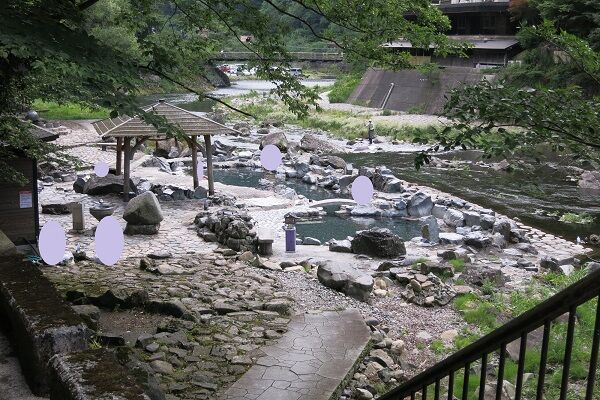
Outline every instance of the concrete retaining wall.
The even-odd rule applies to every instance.
[[[39,396],[50,396],[50,400],[81,400],[106,399],[123,400],[135,399],[143,400],[148,398],[132,376],[117,360],[113,354],[103,349],[89,351],[89,341],[92,333],[82,320],[62,298],[51,283],[37,267],[23,260],[19,257],[1,259],[0,264],[0,324],[8,326],[8,331],[13,340],[23,373],[33,393]]]
[[[484,75],[478,70],[471,68],[461,68],[455,67],[441,69],[430,74],[425,74],[413,69],[393,71],[378,69],[369,69],[364,75],[360,83],[349,98],[349,102],[354,104],[377,108],[381,107],[384,100],[390,89],[390,84],[394,82],[394,87],[385,108],[393,110],[425,114],[441,114],[445,101],[445,96],[448,91],[465,84],[475,84],[486,77],[493,78],[489,75]]]

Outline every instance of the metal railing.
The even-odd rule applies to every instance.
[[[600,343],[600,270],[597,270],[526,312],[428,369],[403,384],[379,397],[380,400],[427,399],[476,399],[480,400],[492,398],[499,400],[507,398],[503,393],[505,369],[507,362],[507,346],[514,341],[519,340],[516,380],[514,387],[514,396],[509,396],[513,400],[524,400],[523,389],[528,335],[535,330],[544,327],[537,372],[537,384],[531,388],[536,394],[531,393],[526,397],[538,400],[566,400],[570,382],[571,361],[577,321],[577,308],[595,298],[597,302],[591,348],[587,374],[587,384],[580,389],[585,391],[585,400],[600,399],[600,392],[593,396],[598,364],[598,355]],[[562,361],[562,375],[560,380],[559,397],[548,397],[544,395],[548,385],[546,381],[549,348],[551,344],[550,335],[555,321],[568,312],[566,335],[564,339],[564,351]],[[495,389],[491,386],[491,393],[486,393],[486,387],[489,377],[488,372],[492,358],[497,362]],[[479,379],[479,388],[470,393],[469,380],[472,374],[471,367],[480,364]],[[456,374],[462,372],[462,390],[459,397],[455,396]]]
[[[290,52],[289,54],[292,59],[300,61],[343,61],[344,57],[343,53],[335,52]],[[217,53],[214,58],[217,60],[232,61],[253,60],[257,58],[256,54],[252,52],[238,51],[230,51],[226,52]]]

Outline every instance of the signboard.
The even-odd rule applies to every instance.
[[[29,208],[33,207],[33,195],[31,191],[20,191],[19,194],[19,205],[21,209],[24,208]]]

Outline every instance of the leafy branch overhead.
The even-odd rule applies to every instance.
[[[511,81],[511,73],[516,70],[508,68],[502,79],[492,82],[485,80],[476,85],[457,89],[451,92],[445,106],[444,115],[455,122],[436,136],[437,144],[427,151],[420,153],[416,160],[417,167],[429,162],[431,153],[435,151],[472,148],[484,150],[486,156],[504,156],[519,151],[535,154],[548,148],[557,152],[567,152],[577,157],[598,159],[600,154],[600,97],[592,94],[600,87],[600,53],[592,50],[586,41],[564,31],[557,33],[553,23],[545,22],[539,26],[523,29],[520,36],[534,41],[537,46],[542,46],[552,55],[550,69],[554,65],[583,76],[587,88],[557,83],[554,88],[530,79],[527,85]],[[527,64],[519,69],[534,68]]]

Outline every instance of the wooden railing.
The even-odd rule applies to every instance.
[[[600,393],[594,393],[598,362],[598,355],[600,343],[600,271],[599,269],[528,311],[428,369],[396,388],[381,396],[378,400],[429,399],[438,400],[445,397],[449,400],[460,399],[494,399],[499,400],[507,398],[503,393],[507,350],[507,345],[518,339],[520,344],[517,365],[517,369],[513,400],[525,399],[523,393],[528,334],[543,327],[543,335],[537,371],[537,383],[531,390],[536,394],[529,394],[526,399],[547,400],[566,400],[571,378],[571,361],[577,321],[577,308],[585,303],[596,301],[594,329],[592,333],[589,364],[587,366],[587,383],[583,386],[578,382],[584,396],[576,397],[569,393],[569,399],[575,398],[589,400],[600,398]],[[545,393],[549,384],[559,385],[555,382],[546,382],[550,336],[556,320],[564,314],[568,315],[566,333],[565,337],[560,339],[564,348],[560,386],[556,392],[557,396],[548,397]],[[471,368],[479,364],[479,389],[469,392],[469,380],[473,373]],[[486,393],[486,385],[489,379],[488,370],[491,364],[496,365],[495,374],[496,387],[492,389],[492,393]],[[459,398],[455,393],[455,374],[463,370],[462,390]],[[584,340],[579,336],[578,341]]]

